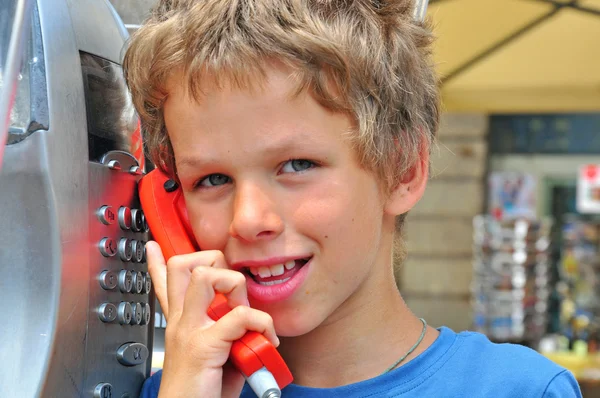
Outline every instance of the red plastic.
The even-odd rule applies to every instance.
[[[159,170],[155,169],[142,178],[138,186],[141,205],[154,240],[159,244],[167,261],[172,255],[192,253],[199,250],[194,238],[192,229],[189,223],[181,188],[168,193],[164,185],[170,178]],[[281,390],[293,381],[291,373],[276,348],[262,335],[256,332],[247,332],[242,338],[233,343],[229,358],[236,368],[245,375],[249,376],[263,367],[267,368],[274,377]],[[218,292],[207,313],[215,321],[220,318],[231,310],[224,295]]]

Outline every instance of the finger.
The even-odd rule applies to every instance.
[[[232,342],[241,338],[248,331],[254,331],[260,333],[270,341],[275,347],[279,347],[279,340],[275,332],[273,321],[270,315],[262,311],[243,306],[238,306],[224,316],[211,328],[220,339]]]
[[[169,310],[170,315],[177,314],[182,315],[186,292],[188,288],[193,270],[198,267],[228,268],[223,255],[221,251],[201,251],[199,252],[174,256],[169,259],[167,263],[167,291]]]
[[[190,282],[186,292],[183,312],[181,318],[181,322],[196,325],[200,321],[202,325],[210,320],[207,314],[208,308],[215,298],[215,292],[223,293],[226,296],[228,303],[231,307],[236,307],[240,305],[249,306],[246,290],[246,279],[244,275],[239,272],[225,269],[202,267],[196,267],[192,272]],[[204,314],[204,316],[199,316],[199,314]]]
[[[148,262],[148,270],[150,274],[154,291],[159,302],[163,313],[166,319],[168,315],[167,278],[167,271],[166,262],[159,246],[156,242],[150,241],[145,245],[147,264]]]

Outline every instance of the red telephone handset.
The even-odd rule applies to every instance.
[[[177,183],[157,168],[143,177],[139,183],[139,194],[142,208],[154,240],[160,245],[166,261],[175,254],[186,254],[195,252],[201,249],[197,245],[189,222],[182,192]],[[249,331],[240,339],[233,343],[229,359],[234,365],[245,377],[259,397],[277,397],[281,395],[272,389],[282,389],[292,382],[293,378],[287,366],[274,346],[260,333]],[[208,310],[208,315],[216,321],[231,310],[224,295],[217,293]],[[266,369],[274,378],[275,386],[263,377]]]

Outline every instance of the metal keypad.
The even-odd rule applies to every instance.
[[[121,261],[121,270],[104,270],[98,277],[100,286],[105,290],[114,290],[118,285],[118,290],[123,294],[150,295],[152,285],[149,273],[143,270],[127,269],[126,266],[130,264],[145,264],[145,241],[141,239],[133,239],[123,236],[118,238],[104,237],[98,244],[99,251],[105,257],[115,257]],[[119,206],[117,217],[112,211],[113,206],[103,205],[95,212],[98,219],[103,225],[111,225],[117,218],[120,231],[129,231],[145,234],[148,228],[143,211],[139,209],[131,209],[126,206]],[[132,324],[143,324],[135,322]]]
[[[98,305],[97,312],[100,319],[103,323],[110,323],[133,326],[144,326],[149,324],[152,315],[148,297],[151,292],[152,284],[150,274],[144,269],[131,269],[133,265],[145,266],[145,240],[130,236],[134,234],[147,234],[148,227],[142,210],[125,206],[114,206],[106,204],[98,208],[95,213],[98,221],[104,225],[111,226],[118,220],[118,228],[124,236],[103,237],[97,245],[102,256],[114,259],[114,263],[121,269],[103,270],[97,278],[100,286],[103,290],[120,292],[122,296],[118,302],[103,302]],[[133,295],[136,301],[125,301],[124,299]],[[113,212],[112,208],[119,208],[117,215]]]
[[[145,359],[136,357],[138,352],[147,351],[145,338],[148,334],[148,328],[152,328],[153,305],[152,284],[147,268],[145,252],[145,246],[148,239],[148,227],[143,212],[139,207],[139,202],[135,200],[122,202],[107,202],[98,205],[94,212],[94,221],[98,235],[98,257],[102,265],[95,279],[96,291],[105,292],[96,295],[99,299],[95,305],[97,315],[100,322],[105,325],[107,337],[113,339],[109,335],[120,336],[119,346],[124,347],[127,343],[134,347],[120,354],[116,352],[114,358],[121,366],[131,366],[131,361]],[[126,166],[120,169],[113,167],[112,174],[118,178],[124,173],[137,178],[141,175],[139,168],[132,167],[130,172]],[[108,386],[99,384],[97,390],[108,391]]]
[[[135,392],[128,390],[132,380],[146,377],[154,327],[154,309],[155,299],[151,286],[145,255],[145,246],[149,236],[146,222],[137,193],[137,185],[144,174],[131,154],[121,151],[113,151],[104,155],[98,163],[90,162],[90,203],[89,225],[90,235],[95,245],[93,252],[95,256],[90,263],[89,310],[95,314],[88,319],[86,355],[94,359],[87,363],[85,386],[86,390],[96,395],[117,397],[136,396]]]

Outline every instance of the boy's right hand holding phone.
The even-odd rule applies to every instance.
[[[165,356],[159,398],[190,397],[239,397],[244,383],[244,377],[228,361],[232,343],[242,337],[248,331],[255,331],[264,335],[276,348],[280,343],[275,333],[272,318],[266,313],[249,307],[246,288],[246,278],[242,273],[228,269],[224,256],[221,251],[203,251],[171,257],[167,266],[159,246],[154,242],[148,242],[146,249],[147,262],[157,297],[168,321],[165,338]],[[208,307],[215,297],[215,291],[224,294],[233,310],[215,322],[207,314]]]

